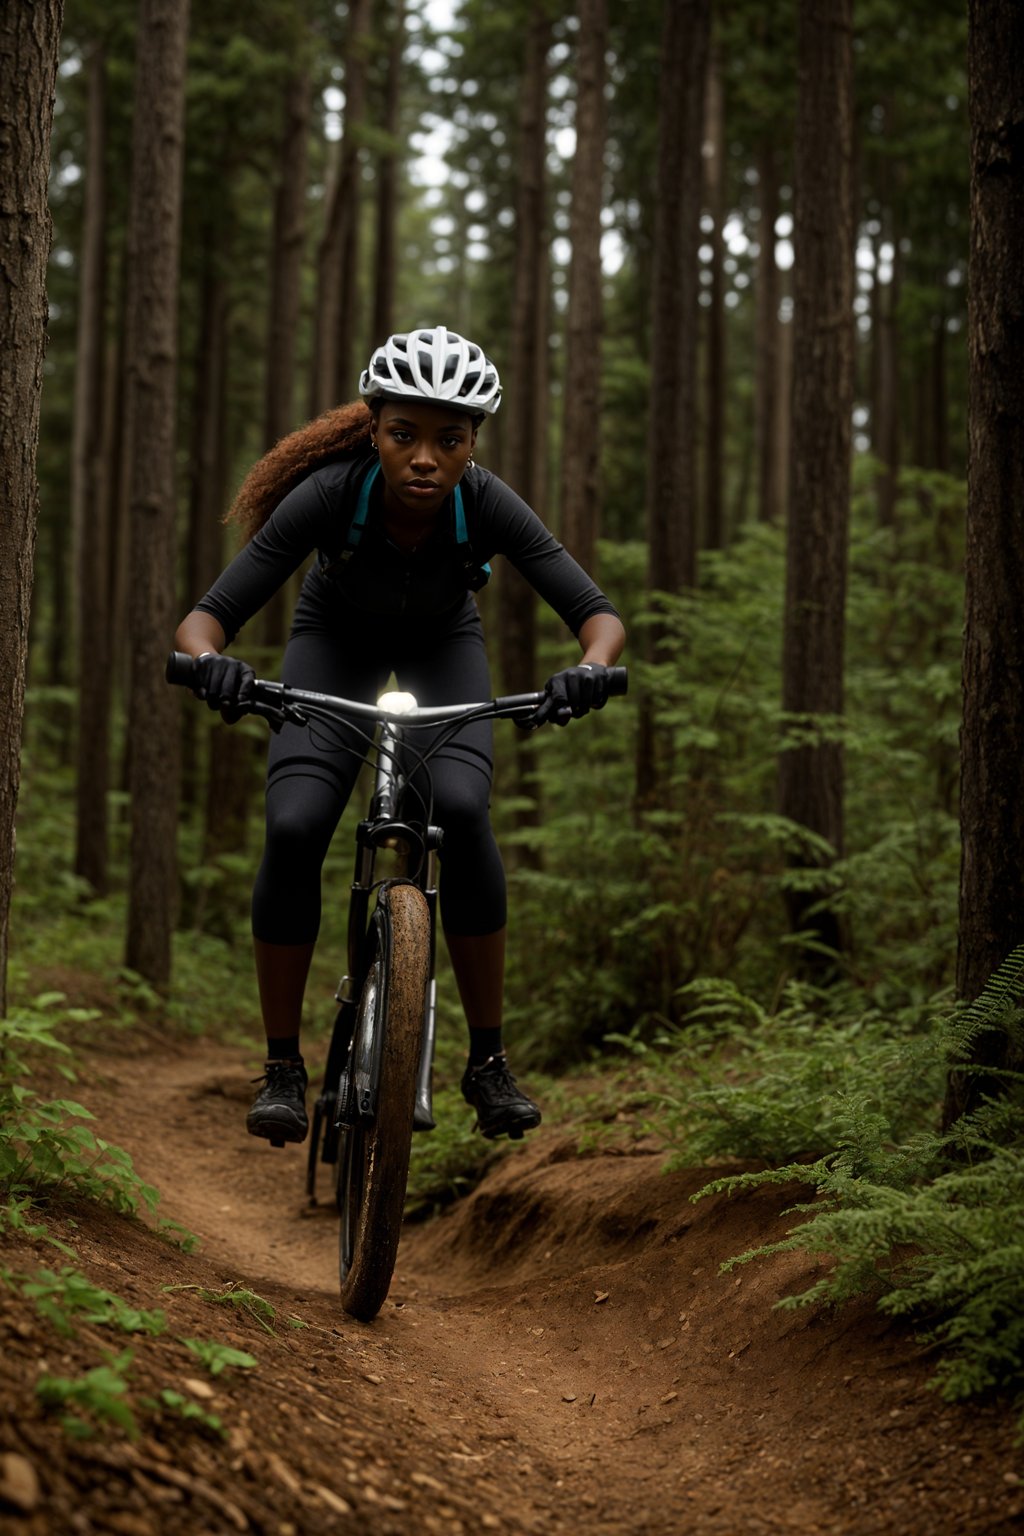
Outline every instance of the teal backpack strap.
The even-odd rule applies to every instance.
[[[492,573],[489,563],[479,564],[474,560],[467,529],[460,484],[456,484],[454,491],[454,515],[456,543],[463,565],[470,590],[480,590],[488,581]]]
[[[370,494],[380,470],[380,464],[377,460],[371,466],[363,482],[358,499],[356,512],[348,530],[345,549],[340,558],[347,562],[358,547],[368,517]]]

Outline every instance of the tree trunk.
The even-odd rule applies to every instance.
[[[798,97],[795,158],[793,397],[782,704],[785,717],[802,735],[842,716],[844,632],[853,383],[852,59],[851,0],[801,0],[798,31]],[[814,744],[782,745],[779,768],[779,801],[782,814],[828,843],[835,857],[843,848],[843,753],[834,731],[826,728]],[[831,912],[813,910],[828,892],[828,882],[809,880],[810,888],[791,891],[787,899],[793,931],[811,932],[817,942],[837,951],[842,947],[839,923]],[[810,872],[831,862],[827,855],[803,852],[791,855],[791,866]],[[809,956],[811,968],[822,969],[820,959]]]
[[[782,507],[779,497],[779,450],[778,419],[780,400],[778,375],[780,342],[779,333],[779,284],[775,253],[775,227],[779,213],[779,187],[777,153],[771,141],[767,140],[761,146],[758,159],[759,181],[759,203],[756,311],[755,405],[755,433],[757,472],[757,515],[761,521],[774,524],[781,521]]]
[[[724,97],[718,61],[713,49],[709,55],[706,92],[704,177],[706,206],[712,223],[709,239],[712,249],[711,276],[706,336],[706,377],[704,535],[705,546],[710,549],[722,549],[726,541],[724,517],[723,460],[725,405],[725,248],[723,230],[725,218],[725,138]]]
[[[177,899],[176,836],[179,783],[179,698],[163,681],[164,664],[178,609],[176,590],[175,486],[178,275],[181,218],[184,89],[189,0],[141,0],[136,60],[134,135],[129,226],[127,346],[128,412],[126,435],[131,536],[129,620],[132,654],[129,712],[132,827],[126,963],[156,987],[165,987],[171,977],[171,942]]]
[[[599,529],[602,296],[601,225],[606,114],[604,98],[608,31],[607,0],[578,0],[579,25],[576,70],[576,144],[572,167],[570,238],[572,250],[565,341],[564,416],[560,497],[560,541],[591,575],[596,571],[596,546]]]
[[[1012,0],[969,0],[968,84],[971,127],[971,230],[969,284],[969,369],[968,494],[961,748],[961,853],[957,993],[974,1000],[991,973],[1024,938],[1024,687],[1024,354],[1024,11]],[[985,1080],[952,1073],[944,1111],[947,1125],[993,1090]],[[991,1067],[1022,1065],[1002,1031],[980,1037],[974,1064]]]
[[[652,589],[676,593],[696,584],[696,529],[697,389],[698,249],[702,177],[703,102],[710,23],[710,0],[679,0],[665,6],[658,107],[658,147],[652,311],[650,440],[648,456],[649,584]]]
[[[71,495],[75,551],[79,711],[77,740],[75,873],[100,894],[107,888],[110,703],[111,699],[109,605],[110,527],[109,492],[105,452],[106,345],[105,324],[106,290],[106,61],[103,46],[96,44],[87,59],[88,95],[84,180],[83,232],[81,245]]]
[[[0,177],[4,214],[0,221],[0,270],[4,275],[5,301],[0,308],[0,750],[4,756],[0,780],[0,1018],[6,1014],[9,916],[13,888],[16,814],[20,783],[20,757],[38,498],[36,460],[47,319],[46,270],[52,234],[47,191],[55,84],[63,9],[59,0],[14,0],[0,11]]]
[[[394,319],[396,271],[396,227],[397,223],[401,88],[406,30],[405,0],[393,0],[393,9],[386,89],[384,131],[387,143],[378,160],[376,256],[372,344],[379,345],[393,332]]]
[[[192,405],[188,533],[185,607],[192,607],[212,584],[222,566],[223,516],[226,494],[225,446],[229,300],[227,230],[207,226],[204,232],[200,290],[200,323],[197,338]],[[182,804],[193,806],[201,799],[202,745],[208,734],[200,710],[185,710],[182,735]]]
[[[308,71],[300,71],[289,80],[284,107],[284,125],[275,202],[270,262],[271,284],[265,365],[264,446],[268,449],[295,426],[294,411],[297,348],[301,306],[302,264],[305,236],[309,126],[311,110],[311,81]],[[267,646],[282,647],[286,636],[290,582],[270,599],[261,616],[261,638]]]
[[[270,293],[267,335],[266,376],[263,435],[265,448],[269,448],[294,427],[295,368],[301,300],[302,267],[306,228],[308,146],[311,105],[311,81],[308,71],[303,70],[289,78],[284,104],[284,124],[275,197],[270,262]]]
[[[664,7],[658,106],[658,136],[651,320],[651,370],[647,482],[648,589],[676,594],[697,583],[697,408],[698,252],[702,175],[703,108],[710,26],[710,0],[680,0]],[[659,742],[649,699],[641,699],[638,733],[636,803],[640,811],[658,802],[660,785]],[[648,629],[648,657],[665,660],[665,636],[660,625]]]
[[[344,66],[345,105],[344,136],[339,147],[336,172],[327,201],[326,223],[319,250],[314,359],[314,414],[355,395],[355,380],[351,377],[356,289],[362,128],[366,95],[365,52],[371,13],[370,0],[351,0],[348,9],[348,29]]]
[[[950,466],[949,443],[949,407],[946,371],[946,316],[944,305],[933,319],[933,328],[930,365],[930,400],[933,426],[931,467],[947,474]],[[944,285],[945,279],[943,274],[939,279],[940,285]]]
[[[876,483],[879,525],[890,528],[895,520],[900,454],[900,401],[898,311],[900,292],[901,262],[895,219],[889,218],[890,238],[893,250],[892,275],[888,284],[880,285],[876,268],[875,283],[878,293],[877,311],[873,319],[877,327],[875,346],[877,357],[877,419],[873,433],[876,457],[881,461]]]
[[[527,33],[519,119],[516,206],[516,252],[509,352],[509,387],[506,392],[506,416],[503,449],[504,477],[531,506],[540,507],[545,473],[545,446],[539,430],[542,418],[537,405],[540,378],[546,379],[546,347],[540,345],[547,328],[547,261],[545,203],[546,115],[548,80],[547,56],[553,30],[542,1],[533,5]],[[536,602],[533,589],[511,565],[502,563],[498,594],[499,655],[503,687],[512,694],[537,687]],[[516,797],[524,804],[516,819],[520,827],[538,824],[533,742],[529,735],[519,734],[516,744]]]

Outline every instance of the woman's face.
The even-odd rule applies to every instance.
[[[391,497],[405,508],[436,512],[460,479],[472,454],[477,433],[468,414],[444,405],[401,401],[382,403],[374,419],[371,436],[378,449],[382,473]]]

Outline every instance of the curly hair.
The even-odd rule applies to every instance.
[[[256,534],[285,495],[316,469],[340,459],[356,457],[369,447],[372,413],[361,399],[328,410],[303,427],[282,438],[255,463],[246,476],[224,521],[239,523],[247,541]]]

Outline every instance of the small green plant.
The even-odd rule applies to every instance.
[[[36,1214],[34,1201],[31,1196],[24,1195],[0,1204],[0,1236],[6,1232],[17,1233],[25,1237],[44,1241],[55,1247],[71,1259],[76,1257],[73,1248],[52,1234],[44,1223],[30,1219]]]
[[[276,1334],[272,1324],[276,1316],[276,1309],[272,1304],[239,1282],[234,1282],[220,1292],[197,1284],[178,1284],[163,1287],[165,1292],[194,1291],[202,1299],[214,1304],[233,1307],[248,1317],[271,1335]]]
[[[64,1266],[58,1274],[44,1267],[31,1276],[13,1276],[4,1271],[3,1279],[25,1298],[33,1302],[38,1313],[48,1321],[65,1337],[74,1336],[77,1321],[115,1327],[124,1332],[141,1332],[155,1337],[166,1330],[166,1315],[160,1310],[147,1311],[129,1305],[116,1295],[92,1283],[84,1274],[70,1266]]]
[[[217,1376],[228,1368],[251,1369],[256,1367],[258,1363],[255,1357],[248,1353],[214,1341],[207,1341],[196,1339],[183,1338],[179,1341],[195,1355],[212,1376]]]
[[[195,1252],[201,1245],[201,1239],[195,1234],[173,1219],[166,1217],[158,1217],[156,1229],[158,1235],[187,1254]]]
[[[73,1078],[68,1047],[54,1033],[59,1024],[80,1022],[97,1017],[93,1011],[61,1008],[61,994],[43,994],[31,1007],[16,1009],[0,1021],[0,1192],[11,1198],[69,1189],[127,1212],[136,1212],[142,1204],[153,1210],[158,1200],[157,1192],[137,1175],[127,1152],[96,1135],[89,1126],[73,1122],[93,1120],[89,1111],[73,1099],[44,1099],[28,1085],[32,1057],[41,1050],[53,1054],[54,1064],[64,1077]]]
[[[155,1397],[148,1396],[140,1399],[140,1406],[157,1412],[164,1411],[216,1437],[226,1440],[227,1432],[220,1417],[207,1411],[192,1399],[173,1389],[165,1388]]]
[[[104,1352],[104,1364],[94,1368],[78,1378],[43,1375],[37,1384],[36,1391],[47,1411],[60,1412],[60,1423],[69,1436],[80,1439],[92,1437],[105,1425],[116,1425],[132,1440],[138,1438],[139,1431],[133,1410],[127,1399],[133,1351],[128,1349],[115,1356]]]

